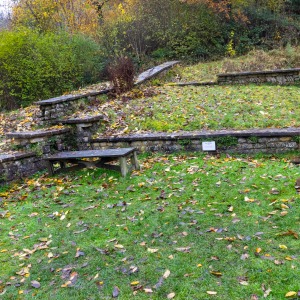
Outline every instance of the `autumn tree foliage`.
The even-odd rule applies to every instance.
[[[99,24],[99,15],[94,1],[78,0],[57,0],[53,1],[39,0],[20,0],[13,10],[13,22],[16,27],[23,26],[31,28],[38,29],[42,32],[49,32],[66,31],[72,33],[79,32],[90,35],[95,35]]]

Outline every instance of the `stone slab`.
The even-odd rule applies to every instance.
[[[253,136],[257,137],[288,136],[300,136],[300,128],[292,128],[288,128],[278,129],[277,128],[271,129],[263,129],[241,130],[231,130],[209,131],[197,131],[187,132],[183,131],[174,133],[166,133],[162,132],[158,133],[136,134],[121,136],[114,136],[110,137],[100,136],[98,138],[94,138],[91,142],[119,142],[142,141],[165,140],[169,140],[190,139],[190,140],[202,138],[211,138],[227,136],[242,137],[246,137]]]
[[[288,73],[295,74],[300,73],[300,68],[295,68],[293,69],[280,69],[264,71],[256,71],[242,72],[226,73],[218,74],[218,77],[224,77],[231,76],[229,77],[238,76],[245,76],[256,75],[275,74],[279,73],[281,74]]]
[[[20,132],[15,132],[7,133],[6,136],[7,138],[26,139],[31,139],[35,138],[46,137],[63,134],[68,132],[71,130],[68,128],[62,128],[58,129],[44,130],[28,131]]]
[[[181,61],[171,61],[167,62],[149,69],[145,71],[139,75],[138,76],[135,82],[135,85],[138,85],[148,80],[162,72],[172,67],[180,62]]]
[[[37,105],[43,106],[56,104],[65,102],[77,100],[83,98],[91,97],[103,94],[106,94],[113,90],[111,89],[103,89],[105,90],[96,91],[92,91],[87,93],[77,94],[70,94],[56,97],[45,100],[42,100],[34,103]]]
[[[2,163],[12,161],[20,160],[24,158],[34,157],[37,155],[33,152],[26,152],[28,153],[22,152],[15,152],[11,153],[4,153],[0,154],[0,163]]]
[[[57,123],[68,124],[78,124],[91,123],[99,121],[102,119],[103,119],[103,115],[99,115],[95,116],[90,116],[83,118],[72,118],[64,120],[58,120]]]

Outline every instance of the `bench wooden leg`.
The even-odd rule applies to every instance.
[[[54,170],[53,163],[50,161],[46,161],[48,172],[52,177],[54,174]]]
[[[128,169],[126,157],[121,157],[119,158],[121,173],[124,178],[127,175],[128,171]]]
[[[131,157],[131,163],[134,169],[136,170],[140,170],[140,167],[138,162],[137,155],[136,151],[134,151],[132,156]]]

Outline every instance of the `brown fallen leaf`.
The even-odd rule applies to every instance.
[[[287,230],[289,231],[277,234],[279,236],[292,236],[296,239],[300,238],[299,237],[299,236],[296,232],[292,230]]]
[[[75,258],[77,258],[81,256],[84,256],[86,254],[84,252],[80,251],[80,248],[78,248],[77,247],[76,252]]]

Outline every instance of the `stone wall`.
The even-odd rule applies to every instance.
[[[235,131],[203,132],[168,134],[163,133],[161,134],[141,135],[107,138],[99,138],[91,140],[90,147],[93,149],[99,149],[123,147],[135,147],[141,152],[164,152],[187,151],[203,151],[202,146],[202,141],[216,141],[217,152],[249,154],[258,153],[282,153],[295,150],[300,150],[299,142],[300,140],[300,129],[295,128],[293,129],[287,129]]]
[[[238,73],[232,73],[218,74],[217,83],[221,85],[230,84],[246,84],[253,83],[257,84],[266,83],[270,83],[283,85],[292,84],[299,82],[300,84],[300,68],[293,69],[287,69],[267,71],[244,72]]]
[[[72,113],[74,109],[78,106],[78,100],[82,100],[86,99],[91,102],[97,96],[102,94],[106,94],[112,90],[110,89],[106,89],[98,91],[93,91],[83,94],[77,94],[65,95],[49,99],[36,102],[35,104],[40,106],[40,111],[37,117],[40,124],[45,124],[49,123],[52,124]]]
[[[39,158],[35,153],[12,153],[8,154],[4,154],[0,155],[0,184],[3,184],[13,180],[24,178],[34,174],[39,171],[40,171],[46,168],[44,161]]]

